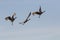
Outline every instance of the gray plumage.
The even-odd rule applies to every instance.
[[[13,17],[9,16],[8,16],[4,19],[7,20],[8,20],[12,22],[12,26],[13,24],[13,23],[17,17],[14,18],[14,16],[17,14],[15,13],[11,16]]]
[[[35,14],[39,15],[39,17],[40,19],[40,15],[44,13],[46,11],[42,11],[41,7],[40,5],[39,11],[31,13],[33,14],[31,15],[35,15]]]
[[[30,19],[29,18],[31,15],[31,11],[25,21],[19,23],[19,24],[23,24],[23,25],[29,21]]]

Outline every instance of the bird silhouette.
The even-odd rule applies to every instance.
[[[31,15],[31,11],[25,21],[19,23],[19,24],[23,24],[23,25],[29,21],[30,19],[29,18]]]
[[[40,15],[44,13],[44,12],[46,12],[41,10],[41,6],[40,5],[39,11],[33,12],[32,15],[36,15],[35,14],[39,15],[39,19],[40,17]]]
[[[8,20],[12,22],[12,26],[13,24],[13,23],[17,17],[13,17],[17,14],[14,12],[14,13],[12,16],[8,16],[4,19],[7,20]]]

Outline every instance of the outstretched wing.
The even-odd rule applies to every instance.
[[[11,20],[11,17],[9,16],[4,19],[6,20]]]
[[[41,7],[40,5],[39,12],[43,11],[41,9]]]
[[[23,24],[23,25],[28,21],[31,19],[27,19],[31,16],[31,11],[25,21],[19,23],[19,24]]]
[[[15,11],[13,15],[15,16],[16,15]]]
[[[30,12],[27,18],[27,19],[31,16],[31,12]]]
[[[13,17],[17,14],[14,12],[15,13],[11,16]]]

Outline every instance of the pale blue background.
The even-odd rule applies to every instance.
[[[0,40],[60,40],[60,0],[0,0]],[[41,6],[43,11],[45,10],[46,12],[45,13],[41,15],[40,20],[37,15],[35,16],[31,16],[30,18],[32,19],[24,25],[24,26],[18,23],[24,21],[27,16],[28,16],[29,12],[31,12],[38,11],[40,6]],[[4,17],[14,14],[12,13],[16,12],[17,19],[14,21],[14,25],[12,27],[11,22],[7,21],[6,22],[4,18],[6,18]]]

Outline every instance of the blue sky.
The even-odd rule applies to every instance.
[[[0,40],[60,40],[60,30],[59,32],[60,28],[60,7],[59,3],[60,5],[60,0],[0,0]],[[40,6],[41,6],[43,11],[47,11],[43,14],[42,14],[40,18],[38,18],[38,15],[29,17],[31,18],[31,20],[24,25],[24,26],[18,23],[24,21],[27,16],[28,16],[29,12],[33,12],[38,11]],[[14,24],[12,27],[11,22],[7,21],[4,19],[5,17],[13,14],[15,11],[17,18],[14,22]]]

